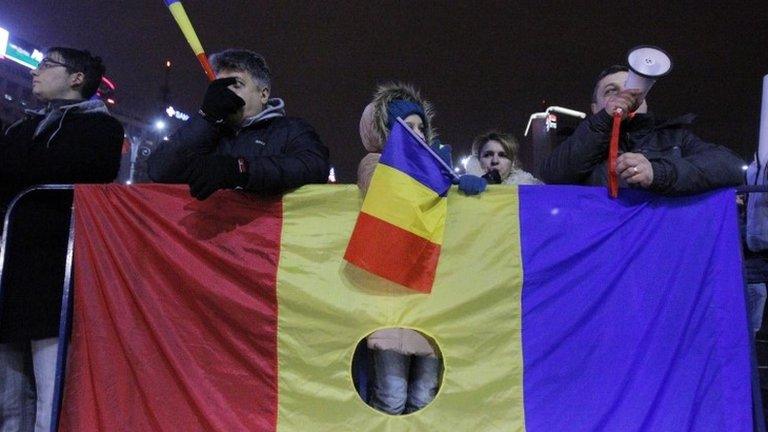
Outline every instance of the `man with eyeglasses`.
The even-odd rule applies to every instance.
[[[24,205],[14,210],[14,226],[7,250],[0,307],[0,431],[50,431],[52,403],[58,344],[59,321],[71,198],[58,193],[24,201]],[[100,183],[113,181],[118,172],[124,131],[120,123],[110,116],[104,103],[94,97],[105,71],[101,59],[81,50],[57,47],[49,49],[37,68],[31,72],[33,95],[44,104],[40,110],[26,110],[26,117],[8,127],[0,140],[0,215],[4,214],[6,207],[14,196],[29,186],[39,184]]]
[[[211,56],[212,66],[218,78],[209,85],[198,115],[194,116],[175,133],[169,141],[162,142],[148,160],[149,175],[156,183],[189,183],[191,195],[200,200],[206,199],[217,190],[241,188],[247,191],[264,194],[276,194],[310,183],[326,183],[329,174],[328,151],[313,128],[302,119],[285,116],[285,103],[280,99],[271,97],[271,74],[263,57],[251,51],[230,49]]]

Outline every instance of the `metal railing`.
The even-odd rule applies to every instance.
[[[58,431],[58,419],[63,395],[64,375],[71,327],[72,303],[73,298],[71,293],[74,237],[74,200],[70,207],[70,222],[68,230],[68,236],[65,261],[65,269],[61,305],[61,313],[59,319],[59,328],[55,377],[54,392],[52,401],[51,424],[50,432]],[[10,227],[12,215],[19,202],[34,192],[41,191],[70,191],[74,189],[74,185],[38,185],[26,189],[14,197],[7,207],[3,224],[2,240],[0,238],[0,319],[2,316],[3,286],[6,258],[8,250],[9,238],[11,236]]]

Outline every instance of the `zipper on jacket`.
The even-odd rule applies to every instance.
[[[47,140],[46,148],[50,148],[51,141],[52,141],[55,136],[60,130],[63,124],[63,122],[66,116],[70,110],[72,108],[67,108],[64,112],[60,120],[58,128],[54,131],[54,133],[50,136],[48,142]]]

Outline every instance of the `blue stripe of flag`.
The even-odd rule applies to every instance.
[[[433,154],[413,136],[412,132],[408,131],[400,122],[396,122],[391,131],[383,153],[379,162],[398,170],[413,178],[434,191],[440,196],[444,196],[447,192],[451,185],[450,179],[446,174],[444,169]]]
[[[752,413],[750,348],[734,190],[724,190],[691,197],[669,198],[634,190],[623,190],[617,200],[607,199],[604,188],[567,186],[520,187],[521,250],[523,266],[522,323],[526,431],[752,431]]]

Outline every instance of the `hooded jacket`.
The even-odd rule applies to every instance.
[[[641,152],[650,162],[653,169],[653,180],[649,190],[666,195],[678,195],[693,194],[721,187],[736,186],[743,182],[742,161],[736,154],[724,147],[705,142],[691,132],[689,128],[694,118],[691,114],[657,125],[652,114],[638,114],[632,119],[623,123],[619,142],[620,152]],[[574,133],[554,150],[543,162],[540,170],[542,179],[547,183],[601,185],[607,185],[607,171],[605,161],[607,155],[612,124],[612,117],[602,110],[580,123]],[[626,182],[620,178],[620,186],[627,187]]]
[[[359,125],[362,144],[369,152],[361,161],[358,167],[358,186],[363,192],[367,191],[374,170],[389,135],[387,124],[388,117],[387,106],[391,101],[398,99],[407,100],[419,104],[424,111],[426,118],[425,138],[428,144],[434,139],[434,130],[432,126],[434,111],[431,104],[412,86],[400,83],[388,83],[379,86],[374,95],[372,102],[365,107]],[[418,355],[436,357],[436,352],[427,339],[415,330],[404,328],[388,328],[375,331],[366,339],[369,349],[384,350],[392,350],[405,355]]]
[[[27,187],[38,184],[102,183],[113,181],[118,172],[123,140],[123,128],[117,120],[110,116],[103,102],[95,100],[73,103],[62,102],[38,111],[28,111],[25,118],[8,127],[0,139],[0,193],[3,212],[12,198]],[[0,343],[58,336],[60,310],[72,193],[59,191],[44,191],[29,195],[16,206],[12,219],[3,278],[3,291],[0,318]]]
[[[104,103],[98,99],[72,103],[60,102],[39,110],[26,110],[26,117],[8,127],[0,140],[0,191],[3,210],[10,199],[23,189],[31,185],[39,184],[96,183],[112,181],[118,172],[124,132],[121,124],[110,115]]]
[[[363,146],[369,153],[362,159],[358,166],[358,186],[363,192],[367,191],[374,170],[389,135],[387,124],[388,117],[387,106],[391,101],[398,99],[407,100],[419,104],[423,109],[426,116],[425,141],[430,144],[436,136],[432,123],[434,116],[434,110],[430,102],[423,98],[418,90],[411,85],[400,83],[387,83],[379,86],[374,94],[373,99],[364,109],[359,126],[360,135]]]
[[[246,158],[249,163],[249,177],[244,189],[248,191],[272,194],[280,193],[310,183],[326,183],[329,171],[328,151],[313,128],[302,119],[285,116],[284,101],[275,98],[268,101],[266,109],[256,116],[245,119],[238,128],[215,125],[200,116],[194,116],[175,133],[169,141],[161,143],[148,160],[148,174],[154,181],[164,183],[183,183],[187,181],[183,174],[191,161],[196,157],[211,154],[218,154]]]

